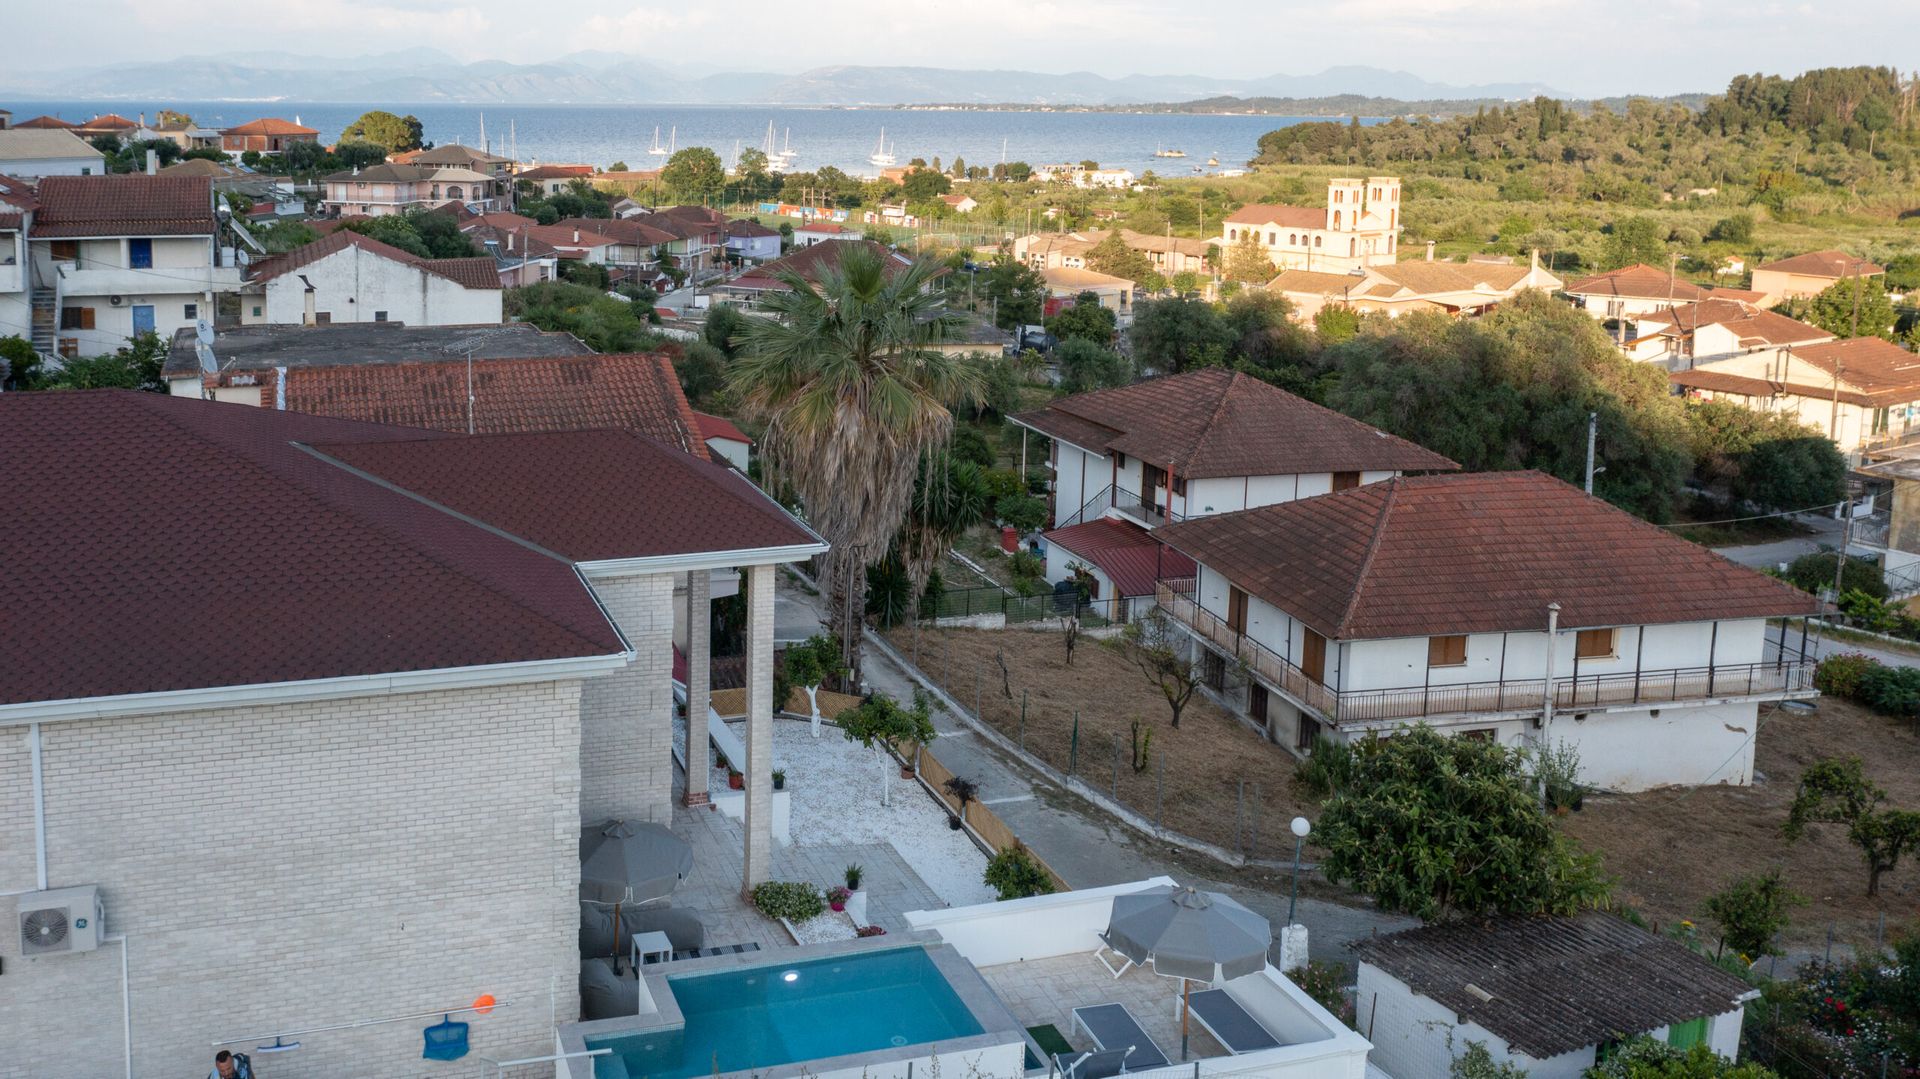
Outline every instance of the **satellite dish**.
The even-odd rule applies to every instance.
[[[214,328],[206,318],[197,319],[195,330],[197,338],[201,344],[211,346],[215,340]]]
[[[219,368],[215,356],[210,346],[203,342],[196,342],[195,351],[203,374],[209,375],[218,374]]]

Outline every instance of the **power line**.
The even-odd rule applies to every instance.
[[[1658,526],[1667,529],[1673,530],[1713,525],[1735,523],[1779,517],[1796,515],[1835,508],[1843,503],[1824,503],[1806,508],[1745,517],[1708,521],[1694,521]]]

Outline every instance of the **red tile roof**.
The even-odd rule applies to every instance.
[[[651,247],[669,243],[681,237],[639,220],[611,218],[566,218],[556,222],[554,227],[576,228],[609,237],[618,242],[636,246]]]
[[[1252,204],[1239,209],[1225,219],[1228,224],[1274,225],[1298,228],[1325,228],[1327,221],[1327,211],[1323,208],[1302,207],[1282,204]]]
[[[1583,279],[1567,285],[1563,291],[1573,295],[1589,295],[1644,299],[1671,299],[1678,302],[1695,302],[1712,298],[1711,292],[1666,271],[1643,264],[1637,264]]]
[[[591,165],[546,165],[531,168],[515,173],[515,179],[535,180],[550,179],[566,179],[590,177],[595,173]]]
[[[819,539],[739,474],[631,431],[599,430],[315,446],[317,450],[459,513],[466,514],[577,562],[699,552],[717,552],[819,544]]]
[[[722,439],[736,441],[751,446],[754,442],[728,418],[696,411],[693,415],[702,439]]]
[[[1455,469],[1459,466],[1443,456],[1240,373],[1218,368],[1206,368],[1117,388],[1092,391],[1055,400],[1043,408],[1017,415],[1016,421],[1090,451],[1123,453],[1189,478],[1279,475],[1358,470],[1422,471]]]
[[[298,444],[442,436],[194,399],[128,391],[0,394],[0,456],[14,468],[0,525],[0,654],[33,659],[0,667],[0,704],[60,700],[617,654],[625,646],[572,566],[351,474],[301,449]],[[629,475],[630,498],[648,483],[643,473]]]
[[[43,115],[13,124],[12,128],[25,129],[50,129],[71,130],[81,125],[72,123],[47,115]]]
[[[244,124],[222,130],[222,135],[251,136],[316,136],[320,134],[318,130],[279,118],[261,118]]]
[[[837,269],[845,253],[862,246],[874,252],[882,259],[890,277],[904,273],[913,262],[910,257],[891,251],[873,240],[823,240],[795,250],[780,258],[759,265],[726,286],[747,290],[783,290],[788,287],[781,277],[785,273],[795,274],[807,282],[817,284],[827,272]]]
[[[515,233],[521,233],[556,249],[578,251],[588,248],[612,245],[621,242],[615,238],[589,230],[559,225],[540,226],[536,225],[529,228],[515,228]]]
[[[1920,399],[1920,355],[1878,337],[1859,337],[1795,348],[1792,356],[1836,375],[1842,383],[1851,385],[1876,398],[1880,404],[1902,403]]]
[[[1044,533],[1048,545],[1057,545],[1101,570],[1113,583],[1120,598],[1154,595],[1156,581],[1164,577],[1188,577],[1195,573],[1195,564],[1189,557],[1157,541],[1150,532],[1133,523],[1104,517]]]
[[[342,228],[308,244],[256,262],[251,269],[250,282],[261,284],[351,248],[378,257],[420,269],[470,289],[501,289],[498,268],[492,259],[480,257],[445,259],[425,259],[352,230]]]
[[[686,402],[669,358],[661,354],[582,355],[478,360],[472,366],[473,430],[481,434],[531,433],[602,428],[630,429],[703,458],[708,457],[702,438],[694,437],[701,424]],[[468,431],[468,365],[463,359],[425,362],[346,364],[292,368],[286,372],[285,399],[288,410],[348,419],[461,433]],[[263,405],[271,407],[276,391],[270,383],[262,388]]]
[[[212,235],[216,232],[211,179],[203,176],[153,176],[132,174],[100,176],[54,176],[41,179],[37,191],[41,206],[34,219],[34,235],[43,238],[133,236]]]
[[[113,131],[134,129],[139,126],[135,121],[116,114],[102,114],[80,124],[72,125],[76,128],[93,131]]]
[[[1827,277],[1837,279],[1850,276],[1873,276],[1885,273],[1884,267],[1840,250],[1829,249],[1794,256],[1756,267],[1759,271],[1772,271],[1809,276]]]
[[[1772,311],[1760,309],[1738,300],[1711,298],[1697,303],[1664,308],[1639,318],[1648,322],[1664,322],[1670,329],[1659,332],[1675,335],[1694,334],[1700,326],[1720,325],[1733,333],[1741,345],[1748,347],[1825,341],[1834,337],[1830,332]]]
[[[464,231],[482,227],[492,227],[513,229],[537,226],[537,221],[533,218],[505,211],[496,211],[470,217],[462,222],[460,228]]]
[[[840,224],[829,221],[812,221],[795,228],[796,232],[802,231],[826,234],[837,234],[851,231]]]
[[[1334,639],[1370,639],[1545,629],[1547,603],[1561,603],[1560,626],[1575,629],[1813,613],[1815,598],[1652,525],[1543,473],[1526,471],[1400,478],[1257,509],[1189,520],[1157,530],[1154,536]]]

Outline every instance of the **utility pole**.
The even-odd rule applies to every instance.
[[[1554,670],[1555,650],[1557,639],[1560,604],[1556,601],[1547,604],[1547,626],[1543,708],[1537,744],[1543,755],[1547,747],[1555,700]],[[1544,813],[1547,807],[1547,796],[1544,778],[1538,778],[1540,807]]]
[[[1589,413],[1589,423],[1587,435],[1585,478],[1585,492],[1591,496],[1593,489],[1595,470],[1595,453],[1597,430],[1597,411]]]
[[[1849,498],[1840,503],[1838,509],[1843,519],[1843,537],[1837,553],[1833,593],[1834,601],[1837,607],[1842,591],[1842,581],[1850,541],[1853,512],[1849,493]]]

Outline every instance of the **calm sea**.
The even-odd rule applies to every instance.
[[[709,106],[496,106],[427,104],[391,107],[391,111],[418,115],[431,142],[479,145],[482,127],[497,153],[515,149],[520,159],[605,166],[619,160],[638,170],[665,162],[666,154],[650,154],[656,126],[662,146],[710,146],[730,165],[736,148],[763,147],[771,123],[779,146],[796,152],[788,171],[809,171],[829,164],[855,175],[873,175],[878,167],[868,162],[884,132],[888,148],[902,165],[914,157],[990,165],[1003,160],[1036,164],[1093,160],[1102,165],[1169,176],[1240,167],[1255,155],[1260,134],[1312,118],[1114,113],[1007,112]],[[204,127],[232,126],[263,116],[280,116],[320,129],[329,141],[369,106],[284,102],[114,102],[23,102],[10,104],[18,120],[45,112],[75,122],[110,110],[135,119],[142,110],[151,118],[163,107],[185,111]],[[1184,159],[1155,158],[1162,148],[1186,151]]]

